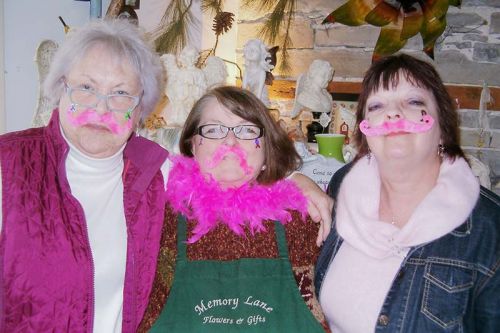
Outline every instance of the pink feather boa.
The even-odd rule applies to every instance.
[[[288,180],[281,180],[271,185],[245,184],[237,188],[222,189],[214,178],[207,179],[202,175],[198,164],[194,159],[181,156],[176,156],[172,158],[173,165],[169,175],[166,194],[167,199],[177,213],[181,213],[189,219],[197,220],[197,224],[193,231],[193,235],[188,239],[188,243],[194,243],[217,226],[219,222],[225,224],[234,232],[239,235],[243,235],[245,225],[249,228],[252,233],[256,232],[265,231],[263,220],[278,220],[284,225],[292,219],[290,210],[296,210],[300,212],[304,220],[306,216],[307,201],[296,185]]]

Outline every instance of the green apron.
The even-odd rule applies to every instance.
[[[279,258],[260,259],[246,258],[230,261],[205,260],[188,261],[186,251],[187,224],[184,216],[178,215],[177,254],[174,281],[166,304],[150,332],[208,333],[239,332],[290,332],[311,333],[324,331],[303,300],[295,281],[289,260],[284,228],[280,223],[275,222],[275,227],[279,252]]]

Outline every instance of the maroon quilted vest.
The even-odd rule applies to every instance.
[[[0,137],[0,153],[2,177],[2,201],[3,224],[0,240],[0,332],[92,332],[94,306],[93,265],[83,208],[72,195],[65,172],[65,161],[69,148],[61,135],[58,114],[56,109],[48,126],[7,134]],[[160,168],[169,153],[155,143],[139,137],[132,136],[124,151],[124,203],[127,227],[127,258],[124,293],[123,318],[123,332],[135,332],[145,310],[155,271],[164,212],[164,181]],[[109,250],[113,252],[113,244],[109,244]]]

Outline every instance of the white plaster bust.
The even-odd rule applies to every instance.
[[[331,81],[334,73],[334,69],[327,61],[316,59],[311,64],[305,76],[301,75],[297,81],[296,98],[294,108],[291,115],[292,117],[296,117],[304,107],[313,112],[317,112],[326,113],[332,111],[333,102],[331,94],[327,90],[328,83]]]
[[[261,39],[250,39],[245,44],[243,48],[243,53],[245,61],[245,71],[242,83],[242,87],[249,90],[257,96],[266,106],[270,105],[267,88],[265,85],[266,73],[275,67],[271,63],[270,54]]]

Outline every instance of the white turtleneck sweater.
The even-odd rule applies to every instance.
[[[338,233],[344,241],[328,268],[320,293],[320,302],[328,322],[333,332],[363,333],[374,332],[378,315],[395,276],[411,247],[433,241],[453,230],[464,222],[472,210],[479,195],[479,184],[465,160],[458,158],[454,163],[444,160],[441,166],[436,185],[416,208],[406,225],[401,229],[388,223],[379,220],[380,180],[376,161],[372,156],[371,163],[366,157],[359,160],[345,177],[341,185],[337,199],[336,224]]]
[[[85,213],[89,238],[93,258],[95,289],[94,332],[121,332],[122,324],[122,308],[127,246],[127,235],[123,202],[123,184],[122,180],[123,160],[123,148],[118,152],[109,158],[97,159],[87,157],[70,144],[70,149],[65,163],[67,175],[73,196],[80,202]]]
[[[123,201],[123,190],[122,174],[124,166],[123,157],[123,152],[125,145],[113,156],[101,159],[91,158],[83,154],[66,139],[61,128],[62,134],[70,149],[65,163],[67,176],[72,195],[79,201],[84,211],[94,268],[94,293],[95,301],[93,333],[122,333],[123,294],[126,263],[127,241],[127,233]],[[166,185],[170,166],[170,162],[167,158],[161,169]],[[1,199],[1,177],[0,179],[0,201]],[[0,215],[0,231],[2,226],[2,220]]]

